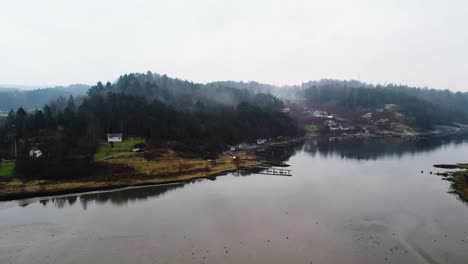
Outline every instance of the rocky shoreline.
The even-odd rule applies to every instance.
[[[451,190],[450,192],[459,195],[460,199],[468,203],[468,164],[463,163],[463,164],[460,163],[456,164],[437,164],[432,166],[439,168],[453,170],[457,171],[453,171],[437,172],[433,174],[441,176],[443,180],[452,182]]]

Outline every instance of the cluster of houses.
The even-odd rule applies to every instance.
[[[315,118],[324,119],[323,124],[328,127],[329,127],[330,131],[336,132],[337,131],[348,131],[352,129],[352,128],[338,122],[337,121],[334,115],[332,115],[325,111],[315,110],[309,110],[305,112],[312,116]]]
[[[254,145],[246,143],[242,143],[238,145],[233,145],[229,146],[229,150],[232,151],[237,151],[243,149],[252,149]],[[262,145],[266,143],[271,140],[273,139],[269,138],[271,139],[260,138],[260,139],[255,140],[255,144],[258,145]]]
[[[330,131],[336,132],[337,131],[348,131],[352,128],[345,126],[344,126],[340,123],[339,123],[334,120],[326,120],[324,124],[329,127]]]
[[[352,129],[352,128],[341,123],[337,121],[333,115],[329,115],[325,116],[322,116],[322,118],[326,119],[323,124],[328,127],[329,127],[330,131],[334,132],[343,131],[348,131]]]
[[[328,113],[324,111],[315,110],[313,111],[309,111],[309,113],[313,116],[317,118],[324,118],[329,115],[328,114]]]
[[[345,125],[336,121],[333,116],[330,116],[326,118],[328,119],[324,121],[324,125],[329,127],[330,131],[334,132],[343,131],[347,131],[351,130],[351,127]]]
[[[334,116],[329,114],[329,113],[325,111],[315,110],[308,110],[304,112],[308,113],[307,114],[311,115],[316,118],[325,119],[332,119],[336,118]]]

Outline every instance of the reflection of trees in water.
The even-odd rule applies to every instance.
[[[314,139],[292,145],[271,147],[257,153],[260,159],[277,162],[286,162],[298,152],[303,150],[307,153],[313,156],[317,155],[325,157],[330,156],[339,156],[346,159],[369,160],[374,160],[385,157],[395,156],[400,157],[406,154],[411,154],[434,151],[442,147],[453,145],[457,145],[468,142],[466,135],[465,137],[454,137],[442,139],[422,140],[407,140],[390,138],[384,139],[366,139],[346,138],[342,140],[329,141],[328,138]],[[67,204],[71,206],[78,200],[85,210],[90,202],[101,204],[111,202],[113,205],[122,206],[134,201],[145,200],[158,197],[172,190],[183,188],[187,183],[182,183],[178,184],[164,185],[138,188],[132,188],[116,191],[91,193],[78,196],[72,196],[39,200],[45,206],[50,203],[59,208],[63,208]],[[245,176],[252,175],[252,172],[246,171],[240,171],[232,174],[236,176]],[[216,177],[210,177],[209,180],[216,180]],[[26,207],[27,203],[22,205]]]
[[[263,151],[259,152],[256,152],[256,154],[260,159],[271,162],[285,162],[287,161],[299,151],[303,148],[303,142],[293,144],[289,145],[274,146],[267,148]]]
[[[339,156],[342,158],[362,160],[374,160],[385,157],[390,157],[395,156],[400,157],[406,154],[412,154],[424,152],[431,152],[445,146],[462,144],[467,142],[466,137],[456,137],[441,139],[419,140],[410,140],[391,138],[365,139],[347,138],[340,140],[331,141],[327,139],[313,140],[307,141],[304,145],[304,151],[314,156],[317,155],[324,157],[331,156]]]
[[[329,138],[315,138],[299,143],[291,145],[275,146],[263,149],[255,154],[262,160],[273,162],[286,162],[299,151],[303,150],[307,153],[313,156],[317,155],[322,157],[333,156],[338,156],[342,158],[361,160],[374,160],[385,157],[395,156],[400,157],[406,154],[412,154],[424,152],[430,152],[438,149],[444,146],[457,145],[468,142],[467,136],[459,136],[440,139],[436,138],[428,140],[410,140],[395,138],[378,138],[374,139],[344,138],[340,140],[329,140]]]
[[[109,202],[114,205],[121,206],[128,204],[130,202],[145,200],[158,197],[172,190],[183,188],[186,183],[179,183],[181,184],[176,184],[153,186],[148,187],[132,188],[115,191],[84,194],[77,196],[59,197],[48,199],[40,200],[40,203],[46,206],[49,202],[58,208],[62,208],[67,204],[71,206],[78,200],[86,211],[88,204],[94,202],[98,204],[104,204]]]
[[[244,170],[238,170],[240,171],[236,171],[232,173],[233,176],[238,177],[245,177],[249,176],[254,175],[254,173],[250,171]]]

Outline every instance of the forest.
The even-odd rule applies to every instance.
[[[142,137],[151,145],[156,146],[166,144],[179,151],[189,152],[206,157],[213,157],[231,145],[260,138],[267,138],[281,136],[296,136],[304,133],[302,128],[287,114],[280,112],[283,104],[280,100],[269,94],[255,93],[235,88],[196,84],[150,73],[122,75],[113,85],[109,82],[104,85],[100,82],[89,89],[88,96],[76,99],[71,96],[66,100],[62,97],[46,105],[41,109],[28,112],[22,108],[10,111],[0,131],[1,144],[5,148],[9,148],[16,139],[17,151],[16,174],[26,179],[39,174],[52,178],[56,175],[67,175],[72,178],[90,172],[82,170],[92,170],[92,157],[100,141],[106,140],[106,133],[123,133],[124,137]],[[28,151],[35,146],[43,150],[44,154],[40,159],[29,158]],[[50,172],[53,167],[57,172]]]

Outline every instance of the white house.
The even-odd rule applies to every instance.
[[[42,151],[35,147],[33,148],[29,151],[29,156],[34,158],[38,158],[42,156]]]
[[[107,137],[108,142],[122,142],[122,133],[109,133],[108,132]]]
[[[238,145],[231,145],[230,147],[229,145],[229,150],[232,151],[236,151],[240,149],[240,146]]]

